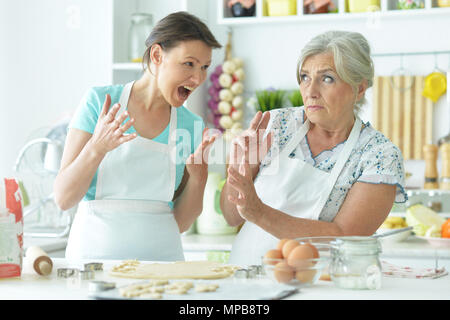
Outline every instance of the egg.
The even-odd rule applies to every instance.
[[[291,252],[294,248],[300,245],[298,241],[296,240],[293,239],[286,241],[284,245],[283,244],[282,253],[284,258],[287,258]]]
[[[267,251],[265,255],[264,256],[264,263],[270,264],[273,265],[278,264],[276,263],[281,262],[276,260],[275,261],[272,259],[282,259],[282,253],[280,250],[276,249],[272,249],[272,250]]]
[[[274,267],[273,275],[277,281],[282,283],[286,283],[290,281],[294,278],[295,272],[293,268],[288,265],[285,261],[282,261],[277,263]]]
[[[282,250],[283,247],[286,242],[290,240],[285,238],[283,239],[282,239],[278,242],[277,247],[278,250]]]
[[[309,243],[306,243],[306,245],[310,246],[312,248],[313,252],[313,259],[318,259],[320,257],[318,249],[313,245]],[[316,262],[317,261],[314,261],[314,265]]]
[[[317,270],[313,270],[315,269],[311,270],[298,271],[295,273],[295,277],[299,282],[304,283],[311,283],[315,276],[317,272]]]
[[[314,250],[311,245],[307,244],[301,244],[296,246],[290,251],[290,252],[287,257],[287,261],[288,265],[289,265],[296,268],[305,268],[309,267],[313,265],[311,261],[307,261],[314,258]]]

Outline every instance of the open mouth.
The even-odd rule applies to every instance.
[[[179,87],[178,88],[178,93],[181,100],[186,100],[192,92],[193,92],[194,88],[186,86],[181,86]]]

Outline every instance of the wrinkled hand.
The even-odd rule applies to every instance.
[[[110,109],[111,99],[109,93],[107,95],[96,126],[91,140],[97,151],[104,154],[116,148],[122,144],[136,138],[137,134],[136,133],[130,134],[123,134],[134,124],[134,119],[132,118],[123,125],[121,125],[126,119],[128,116],[128,112],[126,111],[121,114],[116,118],[120,105],[115,103]]]
[[[244,131],[232,141],[231,146],[229,162],[230,166],[236,170],[244,163],[244,159],[248,159],[249,166],[253,179],[258,172],[260,163],[267,153],[271,146],[272,142],[272,131],[263,139],[270,117],[270,113],[268,112],[263,113],[258,111],[251,122],[248,129]]]
[[[202,183],[206,183],[208,175],[208,163],[209,153],[212,145],[216,139],[218,135],[208,136],[208,128],[205,128],[202,135],[202,141],[197,148],[194,153],[189,156],[186,161],[186,168],[190,178],[197,182]]]
[[[247,159],[245,159],[244,163],[240,165],[238,170],[230,166],[228,169],[227,183],[239,193],[237,197],[231,195],[227,196],[229,201],[236,205],[236,207],[241,217],[246,220],[256,223],[261,216],[264,205],[258,196],[255,189],[250,166]]]

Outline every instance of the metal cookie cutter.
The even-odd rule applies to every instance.
[[[57,277],[60,278],[67,278],[79,276],[78,275],[80,271],[81,270],[74,268],[61,268],[57,269]]]
[[[239,269],[235,271],[234,276],[235,278],[244,279],[248,278],[248,270],[246,269]]]
[[[84,270],[98,271],[102,271],[103,269],[103,263],[91,262],[93,263],[88,263],[84,264]]]
[[[262,265],[251,265],[250,267],[249,265],[249,270],[250,270],[254,271],[255,275],[256,276],[260,276],[265,274],[264,269]]]
[[[113,289],[117,286],[116,285],[114,282],[96,281],[90,281],[89,284],[89,291],[92,292],[97,292],[104,291],[108,290]]]
[[[95,275],[94,271],[90,270],[82,270],[80,271],[79,272],[79,279],[82,280],[87,280],[94,279]]]

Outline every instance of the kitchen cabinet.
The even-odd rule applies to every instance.
[[[439,7],[435,1],[429,0],[424,0],[424,9],[417,9],[401,10],[397,9],[397,1],[385,0],[381,0],[379,11],[355,13],[348,12],[346,4],[346,0],[335,0],[333,2],[337,8],[337,13],[315,14],[307,14],[303,12],[303,4],[304,0],[297,0],[297,12],[295,15],[283,16],[268,16],[263,8],[266,0],[256,0],[256,14],[252,17],[233,17],[230,10],[227,6],[228,0],[218,0],[222,2],[217,7],[217,18],[218,24],[231,26],[235,26],[251,24],[272,23],[299,23],[311,21],[328,21],[344,19],[346,20],[367,19],[393,18],[397,19],[401,19],[418,15],[446,15],[450,14],[450,8]]]

